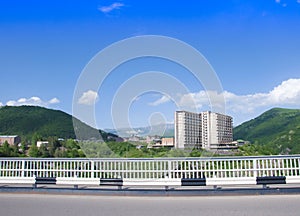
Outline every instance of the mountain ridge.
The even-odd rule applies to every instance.
[[[129,128],[109,129],[104,129],[105,132],[116,134],[121,137],[140,136],[140,137],[157,135],[162,136],[174,136],[174,124],[158,124],[156,125],[140,127]],[[161,131],[165,130],[164,131],[164,132]]]
[[[4,106],[0,108],[0,134],[3,135],[14,134],[22,136],[27,138],[32,136],[34,133],[38,133],[41,137],[48,137],[53,136],[61,138],[84,139],[89,139],[94,138],[98,139],[102,136],[105,141],[109,136],[116,136],[113,134],[107,133],[101,130],[96,129],[82,122],[76,118],[71,115],[60,110],[56,110],[43,107],[35,106]],[[76,124],[76,128],[74,129],[73,120]],[[84,133],[80,132],[84,130]],[[98,136],[100,132],[101,136]]]
[[[266,146],[273,150],[274,154],[296,153],[300,153],[300,109],[273,108],[253,119],[243,123],[240,125],[234,128],[234,140],[241,139],[246,140],[252,143]]]

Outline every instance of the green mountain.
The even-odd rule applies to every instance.
[[[256,118],[242,124],[234,128],[234,140],[241,139],[249,141],[257,144],[264,145],[270,149],[274,152],[274,154],[300,153],[300,109],[292,109],[274,108],[266,112]]]
[[[5,106],[0,108],[0,135],[19,135],[23,137],[31,137],[35,132],[44,138],[54,136],[60,138],[75,138],[84,140],[91,139],[101,139],[99,131],[105,141],[110,136],[115,137],[115,135],[104,132],[104,131],[95,129],[82,122],[68,114],[64,112],[58,110],[54,110],[41,107],[33,106]],[[77,131],[76,135],[73,126],[73,119],[76,123],[75,131],[76,129]]]

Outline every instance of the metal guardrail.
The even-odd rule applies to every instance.
[[[17,183],[26,184],[47,184],[78,185],[82,184],[87,185],[115,185],[119,186],[146,185],[181,186],[230,185],[279,184],[300,183],[300,155],[292,155],[290,156],[273,156],[251,157],[233,157],[211,158],[162,158],[140,159],[72,159],[10,158],[0,158],[0,183],[5,184],[12,184]]]

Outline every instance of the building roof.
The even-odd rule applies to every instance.
[[[18,137],[18,135],[0,135],[0,138],[13,138]]]

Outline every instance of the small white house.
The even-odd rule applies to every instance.
[[[37,143],[36,144],[39,149],[41,146],[42,145],[47,145],[50,143],[47,141],[37,141]]]

